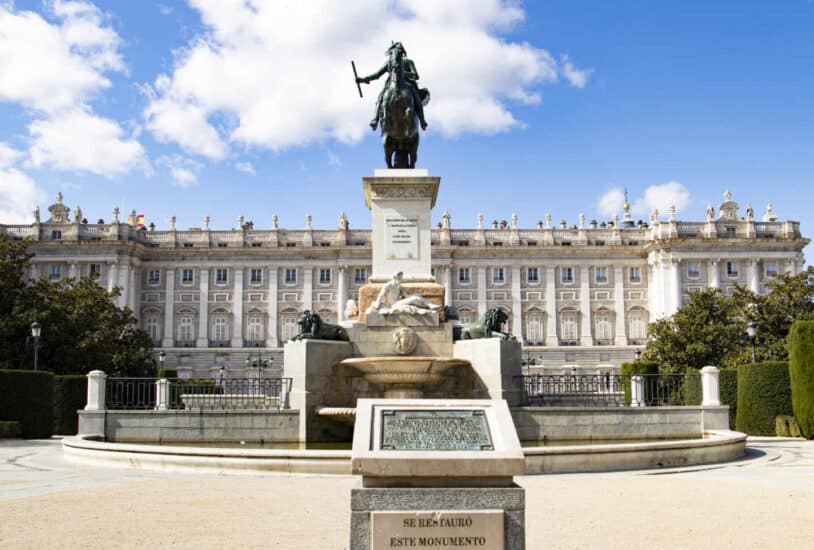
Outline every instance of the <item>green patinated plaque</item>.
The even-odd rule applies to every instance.
[[[494,449],[484,411],[480,410],[449,410],[445,409],[395,410],[386,409],[381,411],[381,450],[418,451],[481,451]]]

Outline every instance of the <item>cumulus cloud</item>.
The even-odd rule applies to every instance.
[[[12,166],[18,159],[22,157],[22,153],[4,142],[0,142],[0,170]]]
[[[241,172],[247,173],[253,175],[257,174],[253,165],[249,162],[237,162],[235,165],[235,169]]]
[[[109,23],[107,16],[92,3],[80,0],[54,0],[46,3],[46,17],[30,11],[16,11],[11,2],[0,2],[0,88],[0,100],[15,103],[25,108],[32,121],[28,126],[32,141],[29,153],[31,167],[47,166],[63,170],[81,170],[110,177],[146,164],[144,151],[138,142],[125,134],[117,122],[94,114],[90,102],[111,86],[108,72],[127,73],[120,51],[121,39]]]
[[[35,206],[45,200],[45,193],[37,187],[35,183],[29,176],[14,168],[0,169],[0,219],[3,223],[12,224],[29,224],[33,222],[32,211]]]
[[[572,63],[568,55],[562,54],[560,61],[560,74],[574,87],[581,89],[585,87],[590,77],[594,71],[593,69],[577,69]]]
[[[631,212],[635,215],[645,217],[655,208],[659,209],[660,215],[666,215],[671,206],[675,206],[677,212],[681,211],[689,205],[690,199],[690,193],[684,185],[676,181],[671,181],[663,184],[651,185],[645,189],[643,195],[632,200]],[[615,187],[602,194],[596,203],[597,212],[603,216],[610,217],[616,214],[622,215],[625,198],[623,188]]]
[[[229,143],[279,150],[327,138],[353,143],[363,138],[382,81],[364,88],[365,100],[357,97],[348,60],[355,59],[360,76],[372,73],[384,63],[384,51],[393,39],[403,41],[421,76],[421,84],[430,88],[433,98],[426,112],[431,129],[449,137],[466,132],[497,133],[522,125],[511,112],[512,103],[534,104],[541,100],[540,86],[558,80],[557,61],[545,50],[525,42],[513,42],[497,33],[521,21],[525,14],[516,2],[507,0],[450,0],[442,2],[427,0],[359,0],[345,4],[328,0],[293,3],[261,2],[257,0],[190,0],[191,6],[199,12],[205,29],[178,52],[172,72],[156,77],[145,113],[146,128],[160,141],[178,143],[185,151],[217,160],[228,154]],[[568,73],[578,80],[578,70],[571,67]]]
[[[602,195],[599,199],[596,207],[599,214],[608,218],[612,217],[615,214],[622,212],[625,199],[624,191],[620,188],[612,188]]]
[[[173,181],[173,184],[185,188],[197,185],[198,181],[197,172],[202,168],[201,164],[196,162],[191,159],[182,157],[178,155],[173,156],[163,156],[158,159],[157,163],[166,167]]]

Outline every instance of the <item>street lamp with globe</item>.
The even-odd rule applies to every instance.
[[[30,325],[31,331],[31,335],[33,340],[34,348],[34,370],[37,371],[38,369],[38,351],[41,333],[42,326],[39,322],[35,321]]]

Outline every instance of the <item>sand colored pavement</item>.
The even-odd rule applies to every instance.
[[[88,468],[64,461],[59,441],[0,441],[0,548],[218,548],[347,549],[349,521],[349,492],[358,480],[348,476],[209,476]],[[664,471],[528,476],[517,479],[527,490],[527,548],[716,548],[812,548],[814,533],[814,442],[789,439],[751,439],[748,459],[721,466]]]

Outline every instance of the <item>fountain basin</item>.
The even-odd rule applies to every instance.
[[[440,384],[444,380],[445,372],[455,366],[470,365],[469,360],[446,357],[397,356],[382,356],[378,357],[355,357],[342,360],[339,364],[355,368],[362,373],[366,381],[381,387],[386,398],[423,398],[423,386],[432,386]]]

